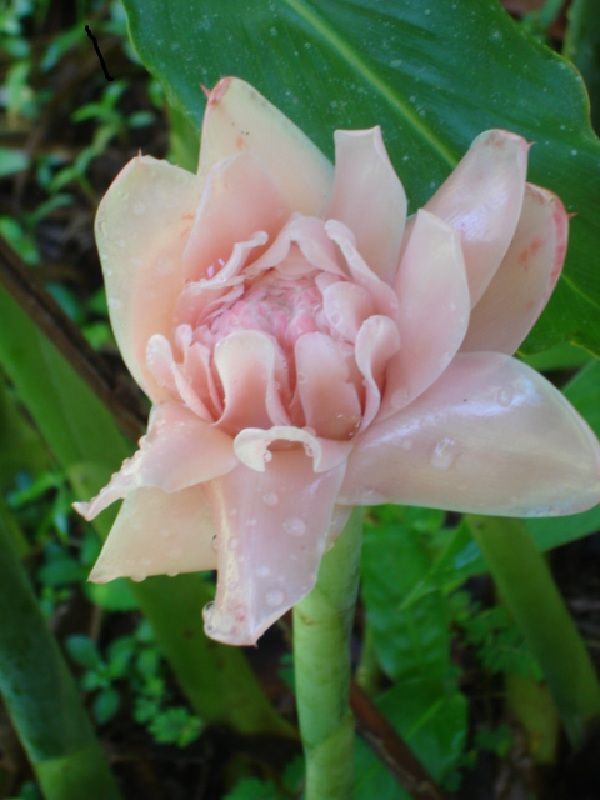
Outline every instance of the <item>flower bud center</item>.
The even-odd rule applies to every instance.
[[[291,354],[297,339],[305,333],[317,331],[328,333],[329,329],[322,312],[322,296],[311,275],[300,278],[286,278],[273,270],[255,280],[251,285],[247,285],[243,295],[226,308],[216,311],[207,322],[214,342],[234,331],[245,330],[258,330],[272,335],[286,353]]]

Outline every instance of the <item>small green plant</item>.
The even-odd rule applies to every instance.
[[[185,747],[199,736],[203,728],[201,719],[184,706],[171,704],[166,678],[165,665],[156,645],[151,627],[143,620],[132,634],[118,637],[111,642],[103,654],[89,636],[81,634],[69,636],[66,642],[67,650],[72,660],[83,669],[81,684],[83,690],[93,695],[92,709],[96,722],[101,725],[109,722],[119,712],[125,697],[131,702],[133,719],[144,726],[156,742]]]

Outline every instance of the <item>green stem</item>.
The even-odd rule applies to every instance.
[[[5,526],[0,523],[0,690],[15,729],[27,753],[47,800],[77,800],[88,797],[116,800],[120,795],[101,748],[81,701],[80,694],[61,653],[41,613],[27,576]]]
[[[356,673],[355,678],[356,682],[367,694],[372,695],[376,693],[379,683],[381,675],[375,649],[374,639],[371,628],[365,619],[363,640],[359,663],[356,668]]]
[[[502,597],[522,631],[543,672],[570,740],[576,748],[584,741],[587,729],[592,721],[600,716],[600,686],[587,650],[568,612],[544,558],[538,551],[524,524],[520,520],[470,516],[468,520],[471,532],[481,550]]]
[[[349,704],[350,664],[350,636],[358,585],[360,552],[362,533],[362,510],[356,509],[331,550],[323,556],[315,588],[294,607],[294,652],[297,704],[301,735],[306,759],[306,800],[348,800],[352,794],[354,724]]]

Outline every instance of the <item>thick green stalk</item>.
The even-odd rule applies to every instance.
[[[301,735],[306,759],[305,800],[348,800],[352,795],[354,723],[349,704],[350,662],[350,635],[358,586],[360,552],[362,532],[362,510],[356,509],[333,547],[322,559],[316,585],[309,595],[294,607],[294,649],[296,696]]]
[[[117,800],[120,795],[101,748],[81,701],[79,692],[60,651],[41,613],[27,576],[5,526],[0,521],[0,691],[20,739],[27,753],[47,800],[80,800],[87,797],[103,800]]]
[[[587,650],[567,610],[544,558],[537,550],[530,535],[522,521],[515,519],[470,516],[468,520],[471,532],[478,544],[503,599],[522,631],[543,672],[570,740],[576,747],[583,742],[589,723],[600,716],[600,686]]]

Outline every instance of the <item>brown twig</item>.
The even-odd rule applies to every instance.
[[[352,682],[350,692],[350,703],[357,722],[358,731],[397,778],[399,782],[411,795],[416,800],[443,800],[447,797],[413,753],[368,696],[356,683]]]
[[[32,271],[2,237],[0,237],[0,282],[21,307],[40,327],[52,343],[93,391],[106,405],[113,415],[122,432],[131,439],[137,440],[145,429],[145,414],[138,399],[126,382],[114,377],[101,358],[91,347],[82,335],[79,329],[63,312],[51,296],[32,279]]]

